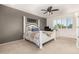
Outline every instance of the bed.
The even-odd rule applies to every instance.
[[[24,39],[28,40],[34,43],[41,49],[43,46],[43,44],[53,39],[54,40],[56,40],[56,31],[55,30],[51,31],[40,31],[39,27],[35,24],[29,24],[28,26],[27,24],[24,35]]]

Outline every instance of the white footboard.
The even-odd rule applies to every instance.
[[[40,31],[40,34],[39,39],[40,37],[39,42],[39,47],[41,50],[43,46],[42,39],[43,41],[42,36],[42,31]]]
[[[26,37],[26,39],[28,39],[30,41],[34,42],[36,45],[38,45],[40,49],[42,49],[44,43],[45,43],[53,39],[56,40],[56,34],[55,31],[52,32],[51,36],[48,36],[44,33],[45,31],[40,31],[35,34],[34,38],[31,38],[31,35],[30,34],[34,33],[32,32],[31,33],[29,32],[29,34],[28,35],[29,37]],[[35,32],[34,32],[35,33]],[[27,36],[27,35],[26,36]]]
[[[39,48],[42,49],[44,43],[49,41],[53,39],[56,40],[56,31],[54,31],[52,32],[51,37],[46,35],[46,34],[42,32],[44,31],[40,31],[39,34],[40,34],[39,37]]]

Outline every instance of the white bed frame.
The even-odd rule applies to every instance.
[[[50,37],[43,33],[43,31],[40,31],[40,34],[39,45],[40,50],[43,46],[43,44],[53,39],[56,40],[56,32],[54,31],[52,32],[51,37]]]
[[[26,39],[36,44],[36,45],[38,45],[39,48],[41,49],[43,47],[43,44],[53,39],[56,40],[56,31],[55,30],[54,31],[52,31],[51,37],[46,35],[45,33],[42,33],[46,31],[38,31],[39,33],[36,34],[36,35],[34,36],[34,39],[33,38],[30,39],[30,36],[28,38],[26,34],[26,32],[27,30],[26,29],[27,27],[30,26],[30,24],[28,26],[26,26],[26,22],[25,22],[25,16],[23,16],[23,21],[24,23],[23,23],[24,28],[23,29],[24,29],[23,38]],[[38,27],[37,23],[36,25],[33,26]],[[36,38],[37,36],[38,38]],[[31,32],[32,33],[32,31]],[[29,33],[29,34],[31,34]],[[30,31],[29,31],[30,32]]]
[[[56,32],[54,31],[52,32],[51,37],[46,35],[46,34],[42,32],[46,32],[44,31],[39,31],[39,33],[38,33],[33,37],[35,38],[31,38],[30,33],[29,33],[28,38],[26,34],[25,33],[24,39],[26,39],[34,43],[41,49],[43,46],[43,44],[54,39],[55,41],[56,39]],[[32,33],[32,32],[31,31],[31,33]]]

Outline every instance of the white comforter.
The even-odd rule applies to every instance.
[[[44,44],[46,42],[50,41],[52,39],[56,39],[55,31],[33,31],[35,32],[31,31],[29,31],[25,33],[25,38],[28,40],[33,42],[41,48],[42,48],[42,44]]]

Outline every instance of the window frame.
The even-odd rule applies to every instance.
[[[61,20],[61,24],[60,23],[61,27],[61,28],[56,27],[58,29],[72,29],[73,27],[73,21],[72,17],[68,17],[64,18],[54,19],[53,22],[55,21],[56,22],[55,26],[53,23],[53,26],[54,28],[57,24],[57,20]],[[63,27],[62,23],[63,21],[62,20],[65,19],[66,21],[66,25],[65,23],[66,27],[67,28],[62,28],[62,25]],[[72,24],[72,27],[70,28],[68,28],[68,18],[70,18],[69,21],[70,19],[70,24]]]

